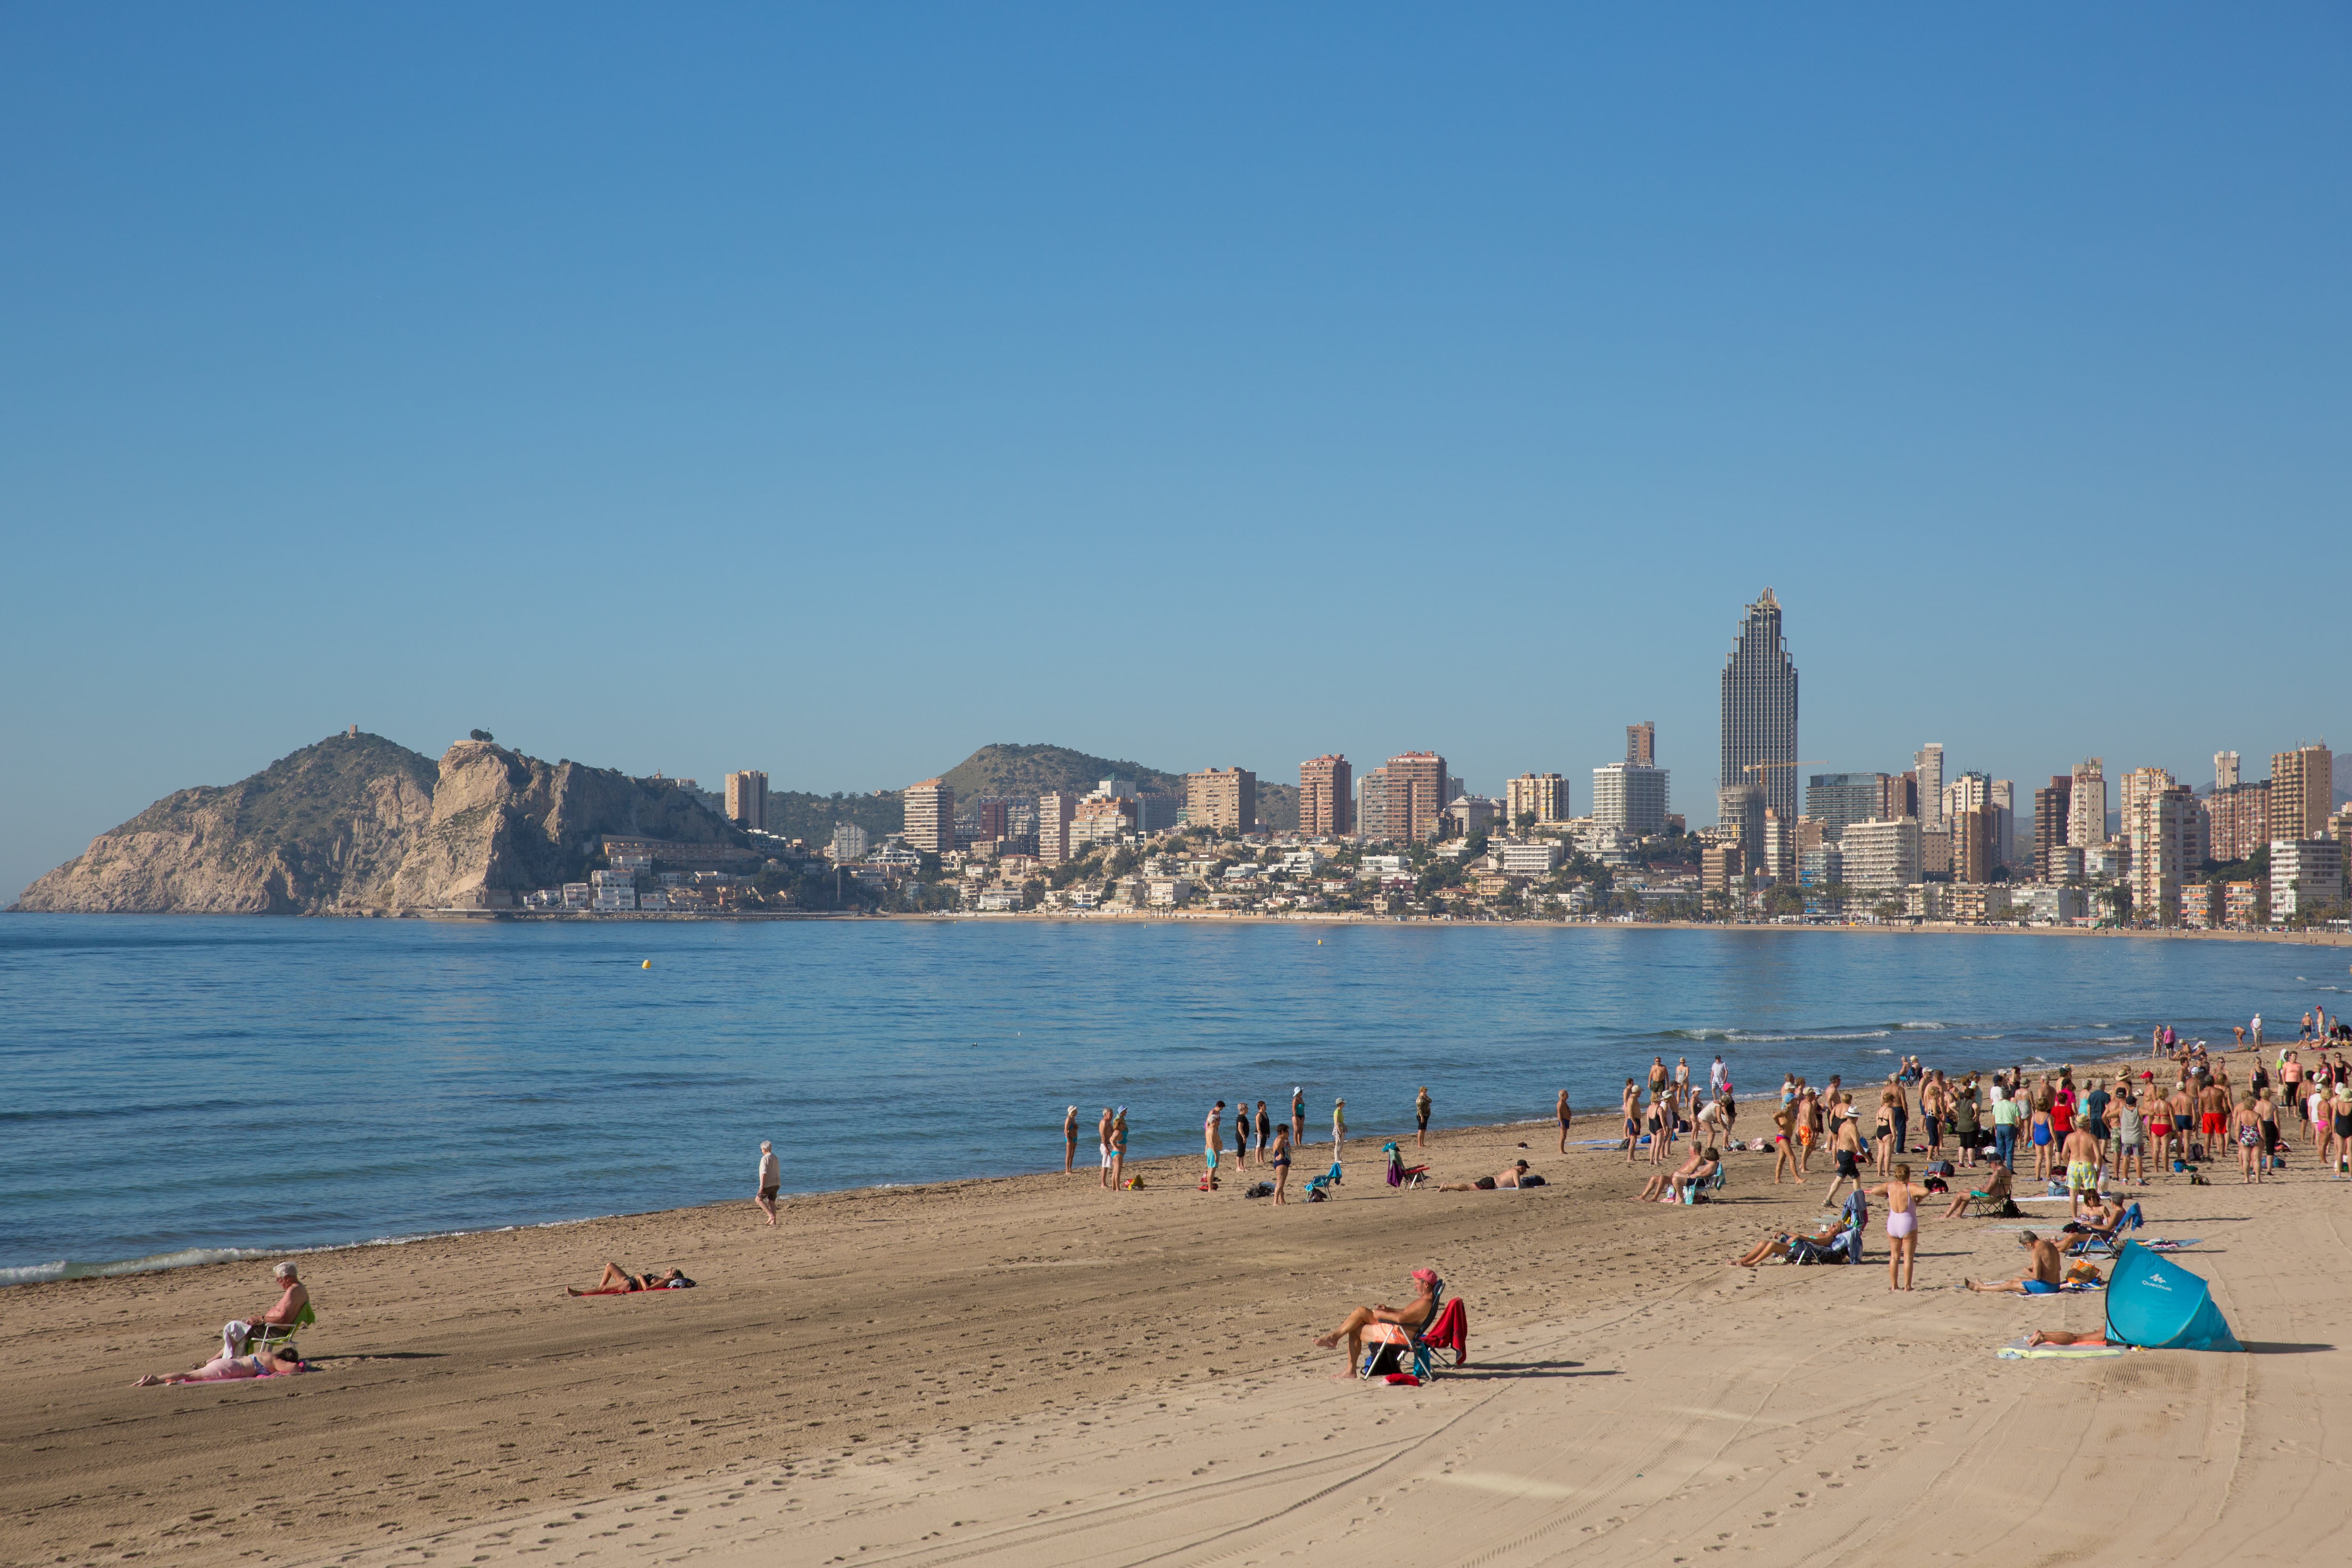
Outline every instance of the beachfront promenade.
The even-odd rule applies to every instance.
[[[1760,1234],[1810,1218],[1828,1181],[1773,1189],[1769,1155],[1734,1155],[1727,1201],[1694,1209],[1622,1201],[1647,1172],[1602,1149],[1557,1155],[1546,1125],[1438,1134],[1428,1155],[1448,1181],[1529,1157],[1552,1185],[1527,1193],[1397,1193],[1380,1184],[1375,1151],[1395,1127],[1359,1127],[1338,1202],[1285,1208],[1195,1189],[1198,1158],[1140,1162],[1143,1191],[1106,1196],[1090,1172],[794,1199],[771,1231],[749,1203],[311,1257],[325,1371],[292,1382],[134,1391],[137,1371],[190,1364],[268,1273],[253,1263],[0,1291],[0,1327],[27,1349],[0,1376],[8,1562],[539,1560],[1066,1563],[1842,1562],[1880,1558],[2113,1562],[2318,1562],[2343,1555],[2352,1289],[2342,1211],[2352,1193],[2298,1151],[2286,1179],[2256,1188],[2158,1179],[2145,1188],[2150,1236],[2202,1238],[2179,1261],[2207,1279],[2250,1354],[2146,1352],[2098,1362],[1996,1361],[1993,1350],[2031,1328],[2096,1328],[2099,1298],[1978,1297],[1948,1286],[2017,1271],[2016,1235],[1997,1221],[1925,1222],[1916,1294],[1890,1294],[1883,1268],[1725,1268]],[[1416,1389],[1331,1381],[1339,1358],[1308,1343],[1354,1302],[1403,1300],[1420,1265],[1435,1266],[1471,1311],[1471,1366]],[[702,1284],[674,1295],[565,1299],[608,1256],[638,1269],[677,1263]]]

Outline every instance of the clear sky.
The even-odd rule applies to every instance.
[[[476,725],[537,754],[701,778],[761,766],[779,789],[901,786],[992,740],[1048,740],[1170,768],[1241,764],[1290,780],[1301,757],[1437,748],[1480,790],[1523,768],[1570,771],[1579,810],[1629,721],[1654,718],[1679,807],[1711,821],[1717,675],[1746,601],[1774,586],[1802,678],[1802,755],[1837,769],[1899,769],[1922,740],[2028,789],[2086,753],[2209,780],[2211,751],[2352,740],[2341,632],[2352,459],[2352,13],[2343,6],[1640,7],[638,7],[0,6],[0,897],[174,787],[230,781],[352,722],[433,753]]]

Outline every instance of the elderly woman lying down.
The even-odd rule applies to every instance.
[[[247,1354],[218,1356],[188,1372],[143,1375],[132,1386],[144,1387],[191,1383],[247,1379],[299,1373],[310,1370],[299,1355],[280,1354],[267,1348]]]

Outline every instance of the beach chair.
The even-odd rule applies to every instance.
[[[1368,1380],[1402,1371],[1427,1383],[1434,1371],[1431,1347],[1423,1335],[1424,1330],[1436,1324],[1444,1308],[1444,1282],[1441,1280],[1433,1289],[1430,1313],[1421,1330],[1392,1324],[1369,1324],[1364,1334],[1364,1354],[1358,1369],[1359,1378]]]
[[[1305,1189],[1307,1201],[1324,1201],[1330,1197],[1329,1188],[1342,1183],[1342,1163],[1336,1160],[1328,1172],[1308,1181]]]
[[[1399,1145],[1392,1141],[1382,1145],[1387,1162],[1387,1183],[1391,1186],[1410,1188],[1423,1185],[1430,1167],[1425,1165],[1407,1167],[1403,1164]]]
[[[306,1301],[291,1323],[280,1324],[256,1323],[252,1326],[247,1341],[247,1354],[267,1350],[281,1354],[291,1352],[299,1355],[296,1341],[303,1330],[315,1327],[317,1320],[313,1302]]]

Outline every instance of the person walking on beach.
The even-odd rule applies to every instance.
[[[1907,1162],[1896,1162],[1888,1181],[1872,1191],[1887,1198],[1885,1229],[1889,1243],[1889,1290],[1912,1291],[1917,1246],[1919,1212],[1916,1203],[1925,1191],[1910,1184],[1911,1167]]]
[[[772,1228],[777,1221],[776,1200],[781,1183],[781,1162],[773,1152],[771,1141],[763,1140],[760,1145],[761,1151],[757,1175],[757,1206],[765,1214],[765,1223]]]
[[[1278,1207],[1286,1203],[1286,1183],[1292,1162],[1291,1153],[1290,1128],[1286,1124],[1275,1128],[1271,1162],[1275,1172],[1274,1203]]]
[[[1416,1139],[1416,1147],[1426,1147],[1426,1134],[1432,1108],[1432,1103],[1428,1088],[1424,1085],[1420,1088],[1415,1103],[1415,1113],[1417,1127]]]
[[[1256,1164],[1262,1168],[1268,1164],[1273,1138],[1273,1124],[1266,1102],[1261,1099],[1256,1103],[1255,1118],[1257,1137]]]
[[[1559,1152],[1564,1155],[1567,1149],[1568,1134],[1572,1122],[1572,1113],[1567,1090],[1563,1088],[1559,1092],[1556,1107],[1559,1135]]]
[[[1798,1185],[1803,1185],[1803,1176],[1798,1172],[1796,1158],[1797,1141],[1796,1136],[1797,1112],[1793,1103],[1785,1101],[1772,1118],[1776,1130],[1774,1144],[1776,1155],[1773,1180],[1775,1186],[1781,1184],[1784,1173],[1792,1177]]]
[[[1075,1165],[1075,1155],[1078,1136],[1078,1108],[1073,1103],[1068,1108],[1066,1113],[1064,1131],[1066,1144],[1066,1158],[1065,1174],[1073,1174]]]
[[[1101,1168],[1100,1184],[1105,1190],[1111,1189],[1113,1164],[1112,1134],[1114,1123],[1114,1113],[1111,1108],[1105,1106],[1098,1123],[1098,1145]]]
[[[1339,1163],[1342,1158],[1342,1148],[1347,1129],[1344,1113],[1345,1098],[1335,1098],[1332,1118],[1332,1141],[1334,1164]]]

